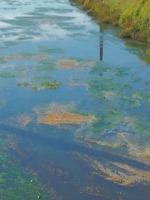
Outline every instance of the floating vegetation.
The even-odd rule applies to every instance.
[[[52,125],[59,124],[74,124],[91,123],[93,120],[93,116],[89,116],[72,113],[66,112],[62,112],[60,113],[49,113],[47,116],[39,118],[38,121],[39,123]]]
[[[58,60],[56,66],[62,68],[72,69],[74,68],[89,67],[94,67],[96,63],[95,61],[89,61],[91,60],[87,61],[72,59],[61,59],[63,60]]]
[[[96,120],[94,124],[93,122],[93,127],[96,132],[98,131],[99,133],[99,131],[103,133],[107,130],[110,129],[118,124],[124,119],[124,115],[116,108],[117,109],[109,109],[109,108],[102,113],[101,114],[100,121],[98,118],[97,121]]]
[[[41,89],[40,87],[36,86],[32,86],[32,90],[35,91],[37,91]]]
[[[86,140],[85,141],[91,144],[102,146],[106,148],[116,149],[121,147],[125,145],[126,145],[126,144],[122,142],[123,143],[116,143],[118,142],[114,143],[113,144],[113,140],[112,142],[108,142],[103,140],[97,140],[93,138],[88,137],[84,139]]]
[[[146,146],[142,147],[144,146],[129,143],[128,146],[128,152],[130,156],[131,154],[132,158],[133,158],[143,162],[150,165],[150,147]]]
[[[139,83],[137,82],[141,81],[141,78],[136,75],[132,75],[132,81],[135,83]]]
[[[4,132],[5,136],[5,139],[4,140],[7,151],[13,151],[11,150],[15,151],[19,151],[19,141],[16,136],[17,135],[13,135],[8,132]]]
[[[92,68],[91,72],[90,72],[92,76],[88,81],[89,89],[93,94],[97,95],[100,99],[102,101],[109,100],[106,102],[110,103],[112,101],[117,103],[119,107],[120,104],[123,110],[126,107],[130,108],[139,107],[144,103],[148,104],[149,106],[148,100],[149,102],[148,93],[149,93],[148,88],[148,80],[145,85],[145,80],[146,79],[141,78],[138,74],[132,71],[132,73],[130,68],[120,67],[114,67],[108,66],[104,64],[104,66],[100,63],[93,68]],[[144,84],[145,86],[144,87],[146,88],[140,87],[139,86],[139,81],[141,81],[141,85]],[[109,93],[110,90],[111,94],[112,95],[108,95],[105,93]],[[135,89],[138,88],[138,90]],[[127,82],[128,79],[128,84]]]
[[[95,119],[94,116],[90,115],[81,114],[76,112],[74,102],[69,103],[71,104],[63,105],[55,103],[52,104],[44,108],[37,108],[33,109],[37,112],[37,114],[41,115],[45,115],[46,116],[39,117],[38,120],[39,123],[47,124],[51,125],[60,124],[77,124],[90,123]]]
[[[5,99],[4,99],[0,97],[0,106],[4,105],[6,103]]]
[[[47,59],[48,56],[45,54],[17,54],[13,55],[8,55],[1,57],[0,56],[0,60],[7,61],[15,59],[17,60],[24,59],[30,59],[41,60],[45,59],[43,60]]]
[[[102,188],[94,186],[85,186],[80,188],[80,193],[84,195],[84,194],[97,197],[101,197],[104,196],[104,190]]]
[[[84,82],[82,81],[84,80],[80,81],[79,79],[75,78],[70,78],[69,80],[69,84],[72,86],[79,86],[77,87],[83,86],[88,87],[88,84]]]
[[[32,122],[33,118],[34,117],[29,114],[23,114],[21,115],[15,116],[3,121],[2,123],[5,124],[9,125],[13,127],[24,129],[26,129],[28,125]]]
[[[14,78],[18,77],[16,76],[18,75],[12,72],[8,73],[10,72],[3,72],[1,73],[0,74],[0,78],[11,78],[9,79]]]
[[[94,171],[93,170],[93,175],[95,175],[103,177],[106,179],[123,186],[128,186],[132,185],[136,183],[150,183],[150,172],[146,170],[139,169],[129,165],[123,163],[115,162],[108,162],[104,163],[100,162],[99,161],[84,154],[76,153],[75,156],[89,164]]]
[[[41,60],[37,67],[36,68],[37,71],[44,72],[52,72],[54,69],[56,64],[54,64],[56,63],[48,59],[44,59],[46,60]]]
[[[18,85],[16,86],[21,87],[30,87],[30,83],[26,82],[21,82],[16,84]]]
[[[115,139],[113,140],[114,144],[109,141],[102,141],[101,139],[102,134],[104,135],[107,131],[105,130],[109,130],[109,132],[113,132],[114,127],[121,122],[126,122],[125,118],[134,119],[130,121],[133,122],[132,127],[133,132],[139,133],[136,137],[136,141],[141,141],[141,135],[148,135],[148,131],[150,128],[148,125],[149,108],[150,102],[150,97],[148,87],[149,86],[144,84],[145,79],[141,80],[143,82],[139,88],[139,83],[133,81],[133,76],[129,74],[129,68],[125,68],[119,67],[119,68],[102,65],[103,66],[98,66],[93,67],[90,73],[92,75],[89,79],[88,83],[89,87],[89,91],[98,98],[99,102],[95,109],[97,120],[92,123],[91,127],[81,133],[80,136],[92,143],[96,143],[96,146],[100,145],[115,148],[121,148],[126,146],[127,149],[126,143],[130,143],[130,139],[123,142],[115,142]],[[127,79],[131,84],[126,84]],[[144,108],[146,112],[141,112]],[[135,141],[132,141],[132,145],[135,142]],[[150,138],[147,136],[148,141]],[[119,77],[117,76],[121,76],[121,80]],[[118,139],[116,135],[116,140]],[[145,145],[143,141],[143,146]],[[100,120],[97,119],[100,117]],[[129,133],[128,131],[125,133]]]
[[[111,69],[110,65],[109,67],[108,64],[99,62],[96,63],[96,61],[93,67],[90,72],[91,74],[98,75],[102,76],[103,74],[104,73],[109,72]]]
[[[87,145],[94,148],[100,149],[104,149],[108,151],[112,150],[111,151],[119,155],[123,155],[128,158],[139,161],[146,164],[150,164],[149,134],[150,127],[149,122],[150,121],[145,119],[139,118],[137,121],[137,117],[132,117],[124,116],[116,111],[116,115],[112,113],[111,111],[109,115],[106,111],[105,115],[101,115],[101,116],[100,120],[96,115],[96,119],[92,123],[87,126],[83,126],[79,129],[76,131],[75,136],[77,140],[78,141]]]
[[[56,81],[52,83],[51,83],[47,81],[46,82],[42,82],[40,85],[41,87],[45,89],[54,90],[60,87],[61,85],[61,83]]]
[[[149,77],[150,73],[149,66],[141,61],[128,50],[124,49],[124,43],[116,38],[116,30],[108,29],[102,33],[98,26],[87,16],[62,1],[32,1],[10,1],[3,0],[0,7],[1,12],[0,33],[1,37],[0,72],[0,84],[1,88],[0,103],[1,119],[0,124],[0,199],[5,200],[32,200],[41,199],[45,200],[56,199],[126,199],[132,199],[132,189],[139,194],[139,199],[145,193],[142,198],[148,199],[145,183],[149,185],[149,172],[141,168],[149,169],[150,161],[150,150],[149,146],[150,136],[149,132],[150,128],[149,121],[150,112]],[[82,152],[87,152],[91,157],[78,153],[77,158],[82,159],[78,163],[68,154],[71,149],[77,149]],[[103,50],[106,55],[104,59],[109,62],[98,61],[101,46],[100,42],[107,43]],[[112,182],[125,186],[141,183],[142,187],[137,191],[139,186],[127,190],[112,184]],[[45,192],[53,186],[60,196],[56,198]],[[135,54],[146,58],[143,53],[137,51]],[[113,186],[108,195],[107,188]],[[6,106],[1,107],[5,102],[4,96],[7,101]],[[111,50],[115,52],[109,56]],[[121,191],[123,195],[116,195]],[[56,100],[59,103],[51,103]],[[69,185],[69,191],[65,190]],[[91,43],[87,42],[90,37]]]
[[[136,107],[141,105],[141,104],[140,100],[133,97],[124,96],[122,99],[123,100],[127,103],[128,103],[130,107]]]
[[[53,90],[58,89],[61,85],[61,83],[56,81],[51,82],[47,81],[43,82],[38,85],[32,85],[31,83],[25,82],[21,82],[16,85],[19,87],[28,87],[32,89],[33,91],[37,91],[45,89],[49,90]]]
[[[84,61],[82,62],[82,66],[87,67],[95,67],[96,63],[96,61],[90,60],[88,61]]]
[[[146,136],[150,136],[149,135],[150,125],[148,116],[143,117],[142,115],[138,116],[137,117],[135,116],[131,118],[131,121],[133,125],[133,127],[141,133],[141,136],[144,135],[146,139]],[[145,140],[146,141],[148,139],[150,139],[149,137]],[[146,111],[149,112],[149,110]]]
[[[39,47],[39,51],[42,52],[46,53],[50,54],[48,53],[53,54],[61,54],[66,52],[62,49],[60,48],[54,48],[56,47],[52,48],[48,48],[43,46],[44,47]]]
[[[80,67],[80,63],[76,60],[72,59],[61,59],[63,60],[59,60],[57,63],[57,67],[69,68]]]
[[[46,75],[41,75],[43,76],[39,75],[36,75],[32,77],[31,78],[31,82],[39,82],[40,83],[46,81],[47,80],[48,81],[52,80],[50,81],[54,81],[54,78],[50,75],[52,74],[48,74]]]
[[[18,121],[21,125],[21,127],[25,128],[31,123],[33,118],[32,117],[32,116],[24,114],[25,115],[22,115],[18,117],[20,119]]]
[[[43,186],[41,185],[40,184],[37,178],[36,178],[26,171],[22,171],[18,166],[13,166],[12,162],[10,168],[10,162],[6,162],[8,163],[5,163],[5,170],[3,166],[1,170],[2,175],[1,180],[0,194],[2,199],[9,200],[13,198],[14,199],[18,200],[23,199],[21,200],[26,200],[26,198],[30,198],[34,200],[39,199],[37,198],[41,197],[44,199],[51,199],[50,194],[49,194],[44,191],[43,190]],[[17,191],[16,189],[17,186]],[[5,191],[4,189],[5,187]]]
[[[12,199],[21,200],[31,199],[35,200],[39,198],[48,199],[52,199],[50,194],[40,182],[37,177],[32,174],[29,170],[25,169],[23,171],[22,167],[17,164],[16,164],[14,156],[11,154],[11,150],[15,151],[19,151],[18,147],[18,140],[16,136],[15,138],[12,134],[0,131],[0,135],[2,136],[3,140],[0,140],[0,164],[1,168],[0,179],[0,195],[1,199],[8,200]]]
[[[118,67],[120,68],[116,68],[115,70],[115,74],[118,76],[123,76],[128,75],[127,71],[128,73],[128,68]]]
[[[6,60],[4,58],[0,58],[0,63],[6,63]]]
[[[54,113],[65,112],[69,112],[75,109],[75,102],[71,102],[71,103],[65,105],[56,103],[57,102],[53,102],[53,103],[44,107],[35,107],[34,110],[38,115],[46,115],[50,113]]]
[[[118,99],[118,95],[121,95],[121,93],[120,93],[122,90],[123,89],[121,85],[120,87],[120,84],[114,81],[113,79],[109,78],[110,79],[106,78],[102,78],[100,79],[90,80],[88,83],[90,91],[92,92],[101,98],[101,99],[106,100],[104,94],[106,94],[106,92],[111,92],[109,91],[113,92],[113,97],[114,95],[115,94]]]

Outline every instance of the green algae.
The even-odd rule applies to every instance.
[[[0,58],[0,63],[3,64],[7,62],[4,58]]]
[[[42,82],[37,84],[38,85],[33,85],[33,83],[27,82],[23,82],[17,83],[17,86],[20,87],[25,87],[30,88],[34,91],[37,91],[45,89],[49,90],[53,90],[58,89],[61,85],[61,83],[56,81],[57,80],[55,80],[51,82],[47,81]]]
[[[24,68],[21,66],[15,66],[8,63],[9,64],[5,66],[5,65],[1,67],[0,74],[0,78],[3,79],[14,79],[23,77],[28,73],[28,69]]]
[[[96,116],[95,120],[90,125],[81,127],[76,133],[75,135],[77,140],[81,142],[83,142],[93,147],[94,148],[110,150],[115,153],[120,154],[118,155],[123,154],[124,156],[129,157],[134,160],[137,160],[144,163],[150,163],[149,142],[150,139],[149,134],[150,127],[148,117],[146,116],[139,115],[137,116],[129,115],[129,113],[123,113],[121,110],[117,109],[112,110],[106,109],[108,110],[103,110],[101,111],[101,115]]]
[[[8,167],[2,168],[1,183],[0,192],[1,198],[4,200],[16,199],[17,200],[36,199],[34,200],[38,199],[39,195],[42,199],[51,199],[50,195],[43,191],[43,188],[39,183],[38,179],[34,177],[29,173],[27,171],[23,171],[20,167],[11,165],[11,169]]]
[[[119,113],[115,111],[111,111],[106,115],[102,115],[102,117],[98,119],[98,118],[90,125],[82,127],[81,129],[77,131],[76,136],[75,134],[76,138],[79,142],[83,142],[95,148],[108,150],[120,155],[124,154],[123,155],[134,160],[137,160],[144,163],[150,163],[149,137],[149,133],[150,127],[148,122],[143,118],[144,119],[140,118],[139,119],[126,116],[121,113],[120,114]]]
[[[39,47],[39,51],[44,53],[52,55],[50,54],[62,54],[66,52],[62,49],[60,48],[54,48],[56,47],[52,48],[44,47],[45,46],[41,47],[43,46]]]
[[[79,130],[77,135],[75,136],[83,137],[87,142],[89,138],[93,138],[93,140],[100,140],[100,141],[104,139],[103,137],[107,136],[104,134],[108,132],[107,131],[112,129],[124,119],[124,115],[118,110],[110,110],[109,108],[109,110],[101,112],[101,116],[96,115],[93,121],[90,125],[82,127],[81,130]]]
[[[116,67],[115,74],[118,76],[124,76],[128,75],[127,70],[128,72],[128,68],[118,67],[117,69]]]
[[[34,91],[38,91],[39,90],[38,86],[32,86],[32,90]]]
[[[113,79],[114,78],[108,78],[102,77],[98,79],[89,80],[88,84],[89,86],[89,90],[101,99],[101,101],[105,102],[106,100],[110,102],[115,100],[118,101],[119,101],[122,96],[124,96],[124,92],[125,94],[128,89],[129,89],[129,85],[123,84],[121,84]]]
[[[104,75],[102,74],[111,70],[111,67],[107,64],[102,62],[99,62],[95,63],[95,65],[90,72],[91,74]]]
[[[0,78],[2,78],[6,79],[4,78],[8,79],[9,78],[10,79],[18,77],[17,76],[17,74],[16,74],[12,72],[13,73],[9,72],[4,72],[0,73]]]
[[[137,103],[141,105],[142,104],[144,104],[148,107],[150,103],[150,93],[148,89],[148,88],[140,91],[136,91],[136,92],[132,94],[131,99],[131,101],[135,101]]]
[[[55,68],[56,65],[55,62],[49,59],[47,59],[40,61],[40,62],[36,68],[37,72],[52,72]]]
[[[1,168],[0,181],[0,195],[1,199],[6,200],[14,199],[19,200],[33,199],[34,200],[38,199],[39,197],[43,199],[51,199],[51,195],[49,193],[44,187],[38,178],[26,169],[23,169],[21,165],[20,167],[17,162],[16,163],[14,157],[12,154],[11,150],[11,146],[10,144],[17,145],[17,141],[8,133],[4,133],[0,132],[0,136],[1,135],[3,139],[0,139],[0,164]]]
[[[148,118],[140,116],[139,116],[135,118],[134,117],[133,123],[136,129],[140,132],[142,136],[144,136],[143,140],[144,139],[146,142],[145,137],[148,136],[149,138],[149,134],[150,126]]]
[[[116,101],[118,105],[126,104],[126,106],[131,107],[141,106],[144,102],[148,107],[150,97],[148,89],[149,85],[149,82],[144,80],[143,78],[132,71],[130,75],[131,68],[119,67],[104,66],[102,64],[98,66],[100,67],[94,67],[90,72],[92,76],[88,81],[89,89],[90,92],[98,97],[102,102],[107,101],[111,102],[112,100],[115,104]],[[138,85],[140,81],[144,86],[145,87],[140,87],[140,89]],[[134,89],[138,87],[138,90]],[[128,84],[127,82],[128,79]]]
[[[88,86],[88,90],[90,94],[94,95],[97,100],[96,105],[91,105],[92,110],[95,115],[95,120],[89,125],[83,126],[79,129],[75,135],[78,141],[86,143],[91,146],[95,148],[103,148],[119,154],[123,153],[124,155],[133,159],[139,159],[145,163],[150,162],[145,158],[149,156],[147,148],[147,144],[149,140],[149,133],[150,127],[148,122],[150,99],[149,87],[149,83],[145,84],[145,79],[137,73],[134,73],[135,68],[126,68],[122,66],[110,66],[104,63],[99,62],[91,69],[90,74],[91,76],[89,77],[87,82]],[[143,150],[139,150],[136,154],[136,150],[141,143],[142,149]],[[136,75],[137,81],[133,80],[133,75]],[[141,84],[139,88],[139,79]],[[145,110],[145,112],[141,112],[141,110]]]
[[[132,98],[124,96],[122,100],[124,100],[126,104],[128,104],[129,107],[136,107],[141,105],[141,103],[139,99],[137,99],[130,97]]]
[[[6,104],[6,100],[0,97],[0,106],[4,106],[2,105]]]
[[[21,82],[16,84],[18,85],[16,86],[21,87],[29,87],[30,85],[30,83],[26,82]]]
[[[46,81],[51,81],[49,80],[54,81],[54,79],[51,74],[45,75],[45,73],[42,77],[42,75],[35,75],[31,78],[31,82],[37,82],[35,83],[39,82],[40,83]]]
[[[61,83],[56,81],[52,83],[51,83],[47,81],[46,82],[42,82],[40,85],[40,86],[45,88],[46,89],[50,90],[54,90],[60,87],[61,85]]]

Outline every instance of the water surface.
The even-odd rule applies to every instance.
[[[149,123],[150,115],[150,63],[145,44],[129,40],[123,40],[118,37],[119,30],[111,27],[100,28],[95,20],[88,16],[75,5],[66,0],[29,0],[22,0],[11,1],[1,0],[0,5],[0,132],[0,195],[2,200],[20,199],[40,199],[49,200],[53,199],[76,200],[92,200],[101,199],[106,200],[123,199],[134,200],[149,199],[150,191],[150,127]],[[42,122],[50,115],[56,118],[51,118],[47,124]],[[74,119],[62,119],[62,113]]]

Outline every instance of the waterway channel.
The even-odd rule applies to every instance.
[[[147,50],[146,44],[132,40],[119,38],[119,29],[106,25],[99,25],[97,21],[89,16],[74,3],[67,0],[0,0],[0,7],[0,127],[0,200],[34,200],[38,199],[49,200],[139,200],[148,200],[150,195],[150,77],[150,56]]]

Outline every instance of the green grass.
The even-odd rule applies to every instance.
[[[137,40],[149,42],[150,44],[150,0],[128,0],[124,1],[120,0],[91,0],[93,1],[87,0],[71,0],[78,3],[83,6],[81,7],[86,10],[87,10],[87,12],[93,16],[95,16],[100,22],[109,23],[121,27],[121,31],[120,35],[121,37],[137,39]]]

